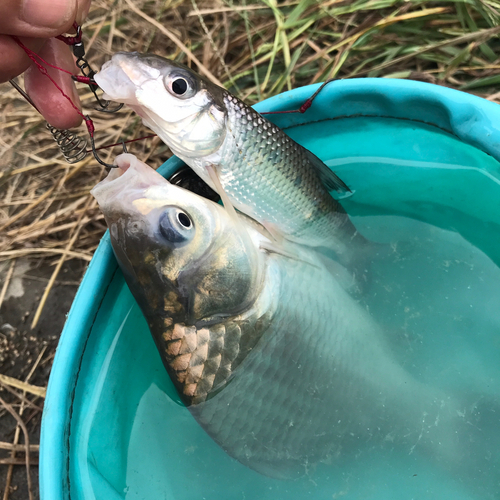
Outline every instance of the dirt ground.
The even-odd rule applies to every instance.
[[[0,310],[0,374],[24,381],[33,372],[29,378],[29,383],[39,387],[46,387],[56,348],[67,315],[86,267],[81,261],[72,260],[65,263],[56,284],[51,291],[39,322],[33,330],[30,329],[31,319],[36,309],[53,269],[42,261],[21,260],[17,262],[4,300]],[[8,475],[12,473],[11,485],[9,491],[9,500],[25,500],[29,497],[24,452],[18,452],[13,455],[12,450],[0,449],[0,493],[3,495]],[[39,444],[41,416],[44,399],[28,393],[22,414],[29,434],[30,446]],[[0,446],[15,442],[17,422],[3,407],[0,411]],[[30,473],[32,484],[33,498],[38,498],[38,452],[36,447],[30,453],[31,462]],[[8,391],[8,386],[0,385],[0,397],[20,414],[23,403],[16,395]],[[4,282],[8,266],[4,265],[0,272],[0,283]],[[18,431],[20,444],[24,445],[25,441],[23,433]]]

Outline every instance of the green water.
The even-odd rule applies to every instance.
[[[485,408],[499,410],[484,432],[491,433],[491,446],[484,449],[488,477],[499,477],[500,377],[500,187],[498,162],[435,128],[392,120],[369,120],[360,118],[308,125],[309,148],[320,153],[353,189],[355,194],[343,202],[361,232],[385,249],[371,264],[368,291],[360,300],[382,327],[397,359],[417,380],[482,402]],[[500,497],[500,491],[487,485],[479,494],[467,480],[425,456],[395,447],[383,450],[361,442],[359,456],[313,467],[308,475],[296,481],[274,480],[254,472],[232,459],[208,437],[179,401],[154,346],[146,324],[119,271],[109,286],[85,350],[75,395],[70,436],[69,476],[72,499],[278,499],[414,499],[426,498],[468,500]],[[325,137],[335,132],[338,141],[325,147]],[[300,137],[304,127],[289,130],[291,137]]]

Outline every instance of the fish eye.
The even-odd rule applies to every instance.
[[[177,218],[180,224],[186,228],[190,228],[192,223],[188,215],[183,212],[178,212],[177,214]]]
[[[187,81],[183,78],[178,78],[172,81],[172,89],[175,94],[180,95],[184,95],[187,90],[188,86]]]
[[[177,71],[176,74],[167,74],[164,78],[164,84],[166,89],[175,97],[182,99],[188,99],[196,94],[196,83],[190,75],[186,73],[179,74]]]
[[[178,207],[171,206],[165,208],[159,219],[159,232],[165,239],[172,243],[185,243],[191,240],[194,234],[194,225],[188,214]]]

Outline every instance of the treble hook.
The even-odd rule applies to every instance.
[[[82,27],[75,22],[73,26],[76,32],[75,36],[58,35],[56,38],[71,46],[76,59],[76,64],[84,77],[76,76],[72,76],[73,80],[87,84],[92,92],[98,105],[95,109],[101,112],[114,113],[120,110],[124,106],[123,102],[116,107],[109,109],[110,101],[101,99],[97,94],[98,86],[94,79],[95,72],[91,67],[85,56],[85,50],[82,38]]]

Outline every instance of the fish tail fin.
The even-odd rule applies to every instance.
[[[304,149],[310,163],[314,168],[322,184],[326,187],[328,191],[335,191],[341,194],[351,193],[351,190],[344,181],[337,176],[324,162],[310,151],[306,149]]]
[[[355,295],[362,295],[369,291],[372,285],[379,279],[383,281],[383,277],[381,277],[379,268],[383,268],[403,260],[410,258],[415,251],[415,245],[410,241],[399,241],[396,243],[382,243],[367,239],[357,231],[350,239],[337,249],[322,247],[317,248],[321,254],[343,266],[344,272],[350,274],[349,283],[349,292]],[[328,261],[325,261],[326,267],[333,267],[327,264]],[[334,269],[337,269],[337,265],[333,265]]]
[[[373,262],[386,256],[391,253],[391,249],[389,245],[373,242],[363,237],[360,233],[356,233],[348,244],[343,245],[336,249],[328,247],[315,247],[323,264],[338,281],[344,289],[353,295],[362,295],[369,289],[372,278],[371,270]]]

